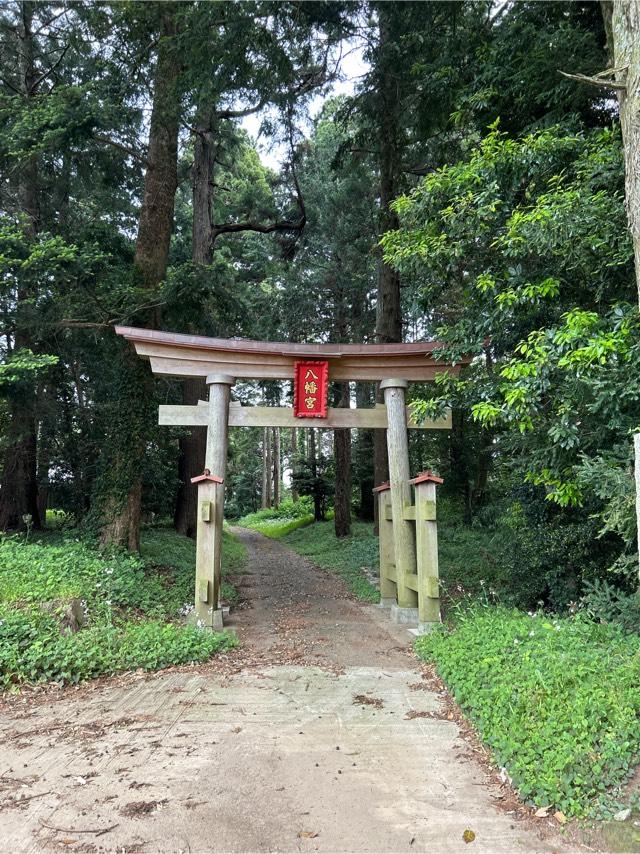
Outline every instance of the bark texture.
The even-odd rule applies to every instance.
[[[173,226],[174,203],[177,186],[177,157],[181,102],[179,85],[180,61],[175,41],[177,30],[177,3],[166,3],[160,9],[160,28],[149,135],[148,164],[145,177],[134,261],[134,270],[139,285],[149,291],[150,298],[166,274],[169,249]],[[140,505],[142,490],[142,460],[152,422],[150,418],[150,402],[153,398],[153,380],[148,368],[140,374],[137,357],[129,346],[121,345],[120,352],[122,375],[121,381],[127,388],[128,405],[137,411],[125,413],[123,422],[110,425],[110,447],[106,463],[105,480],[101,489],[101,543],[123,545],[132,550],[139,550]],[[135,319],[138,325],[152,327],[159,325],[159,309],[150,309]],[[123,435],[130,421],[137,423],[137,435]]]
[[[639,0],[614,0],[612,12],[611,27],[613,38],[614,66],[617,70],[616,78],[619,83],[624,83],[626,88],[617,90],[620,110],[620,118],[624,147],[625,173],[625,201],[629,228],[633,242],[637,291],[640,303],[640,4]]]
[[[273,506],[278,509],[281,499],[281,483],[282,479],[281,472],[281,440],[279,427],[272,427],[273,443]]]
[[[379,235],[398,227],[397,216],[390,206],[398,194],[399,157],[397,135],[399,105],[396,91],[391,54],[391,21],[394,11],[383,2],[378,5],[379,34],[378,57],[377,61],[378,91],[379,138],[378,143],[380,192]],[[395,343],[402,341],[402,321],[400,297],[400,281],[398,273],[385,262],[380,251],[378,263],[378,280],[376,310],[376,341],[380,343]],[[374,478],[376,486],[388,479],[389,473],[387,453],[386,431],[376,430],[374,434]],[[382,403],[383,397],[378,392],[377,401]]]
[[[334,501],[334,527],[336,538],[347,537],[351,532],[351,433],[350,429],[334,429],[335,488]],[[340,396],[337,406],[348,409],[350,400],[349,383],[340,383]]]
[[[181,437],[179,441],[179,448],[178,475],[181,481],[176,500],[176,507],[174,517],[174,527],[180,534],[195,538],[197,526],[197,486],[191,483],[191,478],[201,474],[205,468],[206,436],[206,428],[191,428],[188,434]],[[207,400],[206,383],[200,378],[186,380],[183,384],[183,404],[188,405],[196,405],[199,400]]]
[[[195,125],[194,156],[192,175],[193,224],[192,233],[192,259],[194,264],[211,265],[213,258],[212,235],[213,173],[215,156],[213,127],[214,121],[214,107],[209,101],[198,110]],[[206,444],[206,430],[194,428],[179,439],[178,473],[180,484],[176,498],[174,525],[177,531],[191,537],[195,537],[197,528],[197,487],[191,483],[191,478],[202,473],[204,467]],[[197,404],[198,400],[207,400],[206,383],[201,379],[183,381],[183,403],[187,405]],[[202,329],[192,328],[191,332],[195,334],[202,333]]]
[[[613,0],[613,5],[603,4],[603,10],[607,35],[611,32],[613,43],[613,58],[617,82],[625,84],[625,88],[617,90],[619,103],[625,165],[625,201],[628,223],[633,243],[637,292],[640,305],[640,4],[639,0]],[[637,530],[640,541],[640,438],[637,434],[634,439]],[[611,24],[609,30],[607,18],[611,9]]]
[[[17,389],[8,400],[9,417],[6,436],[6,447],[3,459],[0,495],[0,530],[24,528],[29,517],[31,526],[38,529],[41,525],[39,506],[38,507],[36,389],[32,382],[26,381],[23,388]],[[20,7],[20,20],[17,32],[17,43],[19,96],[28,101],[36,95],[37,79],[33,30],[34,6],[33,2],[21,2]],[[36,154],[23,161],[18,178],[17,195],[20,213],[23,217],[25,236],[29,241],[34,240],[38,230],[39,220],[38,163]],[[19,286],[16,295],[14,350],[33,349],[31,330],[30,300],[36,296],[23,286]]]

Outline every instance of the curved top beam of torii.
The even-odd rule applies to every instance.
[[[284,342],[263,342],[244,339],[224,339],[173,333],[132,327],[116,326],[115,332],[134,344],[136,351],[141,357],[148,358],[154,373],[174,377],[205,377],[212,374],[226,374],[239,379],[268,379],[289,380],[293,378],[295,361],[306,359],[328,360],[330,381],[379,381],[393,376],[419,382],[432,381],[437,373],[448,370],[457,375],[461,366],[471,361],[468,357],[455,364],[435,359],[433,352],[441,345],[437,342],[382,344],[304,344]]]

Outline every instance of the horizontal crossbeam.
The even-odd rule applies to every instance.
[[[299,418],[294,416],[292,409],[280,407],[244,406],[232,402],[229,409],[229,427],[255,427],[322,428],[330,429],[338,428],[383,429],[387,427],[387,416],[386,407],[380,404],[373,408],[365,409],[329,408],[326,418]],[[208,404],[202,400],[196,406],[177,405],[160,405],[159,410],[159,424],[163,426],[208,427]],[[418,424],[411,420],[411,411],[407,408],[408,428],[413,429],[451,429],[451,413],[442,418]]]
[[[391,344],[305,344],[285,342],[261,342],[238,339],[219,339],[118,326],[116,332],[132,342],[141,357],[149,359],[153,373],[173,377],[205,377],[210,374],[226,373],[237,379],[260,379],[293,380],[295,361],[313,359],[329,361],[329,381],[365,381],[376,382],[391,377],[401,377],[407,380],[422,382],[433,381],[438,373],[445,371],[457,376],[462,365],[469,363],[470,359],[466,356],[455,364],[439,359],[434,355],[442,345],[435,341]]]

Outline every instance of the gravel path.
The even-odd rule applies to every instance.
[[[503,796],[472,757],[455,721],[442,712],[444,695],[409,653],[406,632],[390,625],[383,611],[348,600],[342,583],[275,542],[250,531],[238,532],[249,552],[249,565],[240,587],[250,604],[232,618],[243,648],[204,666],[104,680],[76,689],[32,693],[5,701],[0,727],[0,847],[1,851],[238,852],[314,851],[331,852],[546,852],[566,850],[553,836],[543,841],[528,823],[516,820],[501,803]]]

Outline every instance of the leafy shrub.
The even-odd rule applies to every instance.
[[[314,521],[313,508],[313,502],[310,496],[305,496],[294,502],[289,499],[282,501],[278,508],[266,508],[244,516],[237,522],[240,526],[249,528],[258,531],[266,536],[277,539],[298,528],[310,524]]]
[[[592,619],[602,622],[619,624],[623,629],[640,635],[640,596],[637,592],[629,594],[602,580],[584,583],[585,592],[581,601],[581,605]]]
[[[548,507],[539,507],[534,503],[515,501],[502,518],[495,539],[495,559],[502,569],[505,581],[504,592],[510,603],[526,609],[536,608],[540,602],[554,610],[564,610],[570,603],[579,601],[584,583],[604,576],[611,561],[612,547],[609,536],[599,537],[600,525],[595,518],[576,518],[572,512],[550,511]]]
[[[276,519],[290,519],[306,517],[313,514],[313,502],[310,496],[303,496],[295,502],[290,499],[286,499],[281,502],[278,507],[265,508],[244,516],[239,520],[239,524],[245,527],[251,527],[253,522],[261,522],[265,520]]]
[[[479,608],[461,619],[453,632],[437,632],[417,639],[416,650],[424,660],[433,660],[461,707],[468,713],[499,765],[505,766],[522,798],[538,806],[553,805],[569,816],[610,815],[619,805],[618,798],[640,755],[638,720],[640,713],[640,636],[626,636],[618,626],[597,624],[582,615],[554,620],[499,608]]]
[[[294,518],[270,518],[262,520],[257,520],[245,525],[244,520],[240,520],[239,524],[257,531],[270,538],[278,539],[299,528],[307,526],[314,522],[314,518],[311,514],[310,516]]]

